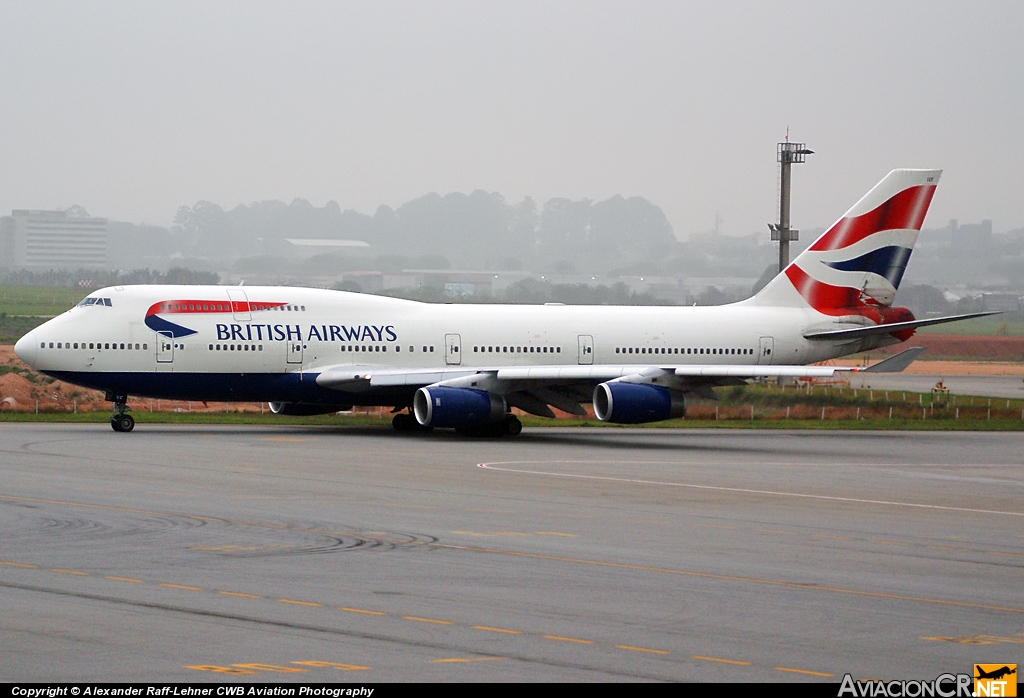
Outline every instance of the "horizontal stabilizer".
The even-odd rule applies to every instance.
[[[926,350],[924,347],[915,347],[906,350],[884,360],[870,366],[862,370],[865,372],[873,372],[896,373],[904,370]]]
[[[814,331],[804,335],[805,339],[817,340],[854,339],[871,336],[884,335],[921,327],[998,314],[1003,311],[985,311],[937,318],[919,319],[911,321],[856,327],[836,330]]]

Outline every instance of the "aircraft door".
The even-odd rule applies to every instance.
[[[445,334],[445,359],[447,365],[461,365],[461,338],[459,334]]]
[[[759,341],[759,350],[757,363],[760,365],[768,365],[773,363],[774,339],[771,337],[761,337]]]
[[[158,332],[156,338],[156,361],[159,363],[172,363],[174,352],[174,338],[170,332]]]
[[[227,294],[230,301],[234,319],[239,322],[251,322],[250,306],[245,292],[240,288],[227,289]]]
[[[287,364],[298,365],[303,363],[304,345],[300,337],[299,339],[289,339],[285,344],[287,354],[286,359]]]
[[[592,336],[588,335],[578,335],[578,361],[579,365],[592,365],[594,361],[594,341]]]

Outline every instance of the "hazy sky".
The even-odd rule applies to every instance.
[[[997,232],[1024,226],[1024,2],[637,2],[224,2],[53,2],[0,0],[0,210],[84,206],[94,215],[167,226],[178,206],[206,198],[227,208],[264,199],[306,198],[319,207],[329,200],[371,215],[381,202],[394,206],[429,192],[498,191],[508,200],[642,195],[663,208],[679,237],[710,230],[719,212],[726,234],[765,233],[777,214],[776,144],[787,132],[817,152],[794,170],[794,227],[827,226],[893,167],[940,167],[946,170],[925,226],[992,218]]]

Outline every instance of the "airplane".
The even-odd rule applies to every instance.
[[[901,169],[892,171],[759,292],[746,300],[722,306],[650,307],[432,304],[340,291],[286,287],[165,286],[114,286],[94,291],[73,308],[26,334],[16,344],[15,353],[32,368],[62,381],[102,391],[113,406],[111,425],[115,432],[131,432],[135,424],[126,404],[129,396],[180,400],[268,402],[275,414],[308,415],[342,411],[355,406],[390,406],[398,432],[450,427],[467,434],[516,436],[523,427],[510,408],[554,418],[553,408],[580,416],[590,400],[598,420],[631,425],[684,416],[688,396],[714,397],[713,387],[744,384],[756,378],[823,377],[864,369],[806,365],[906,341],[920,327],[989,314],[974,313],[922,320],[892,304],[942,171]],[[900,371],[924,349],[910,349],[865,370]]]
[[[987,672],[983,670],[976,664],[977,675],[973,678],[980,679],[993,679],[997,680],[1009,675],[1017,673],[1015,668],[1011,669],[1010,667],[1005,665],[1002,667],[991,672]]]

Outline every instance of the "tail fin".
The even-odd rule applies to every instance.
[[[892,171],[754,297],[753,302],[763,306],[810,307],[826,315],[839,316],[862,314],[873,315],[891,306],[941,174],[941,170],[903,170]]]

